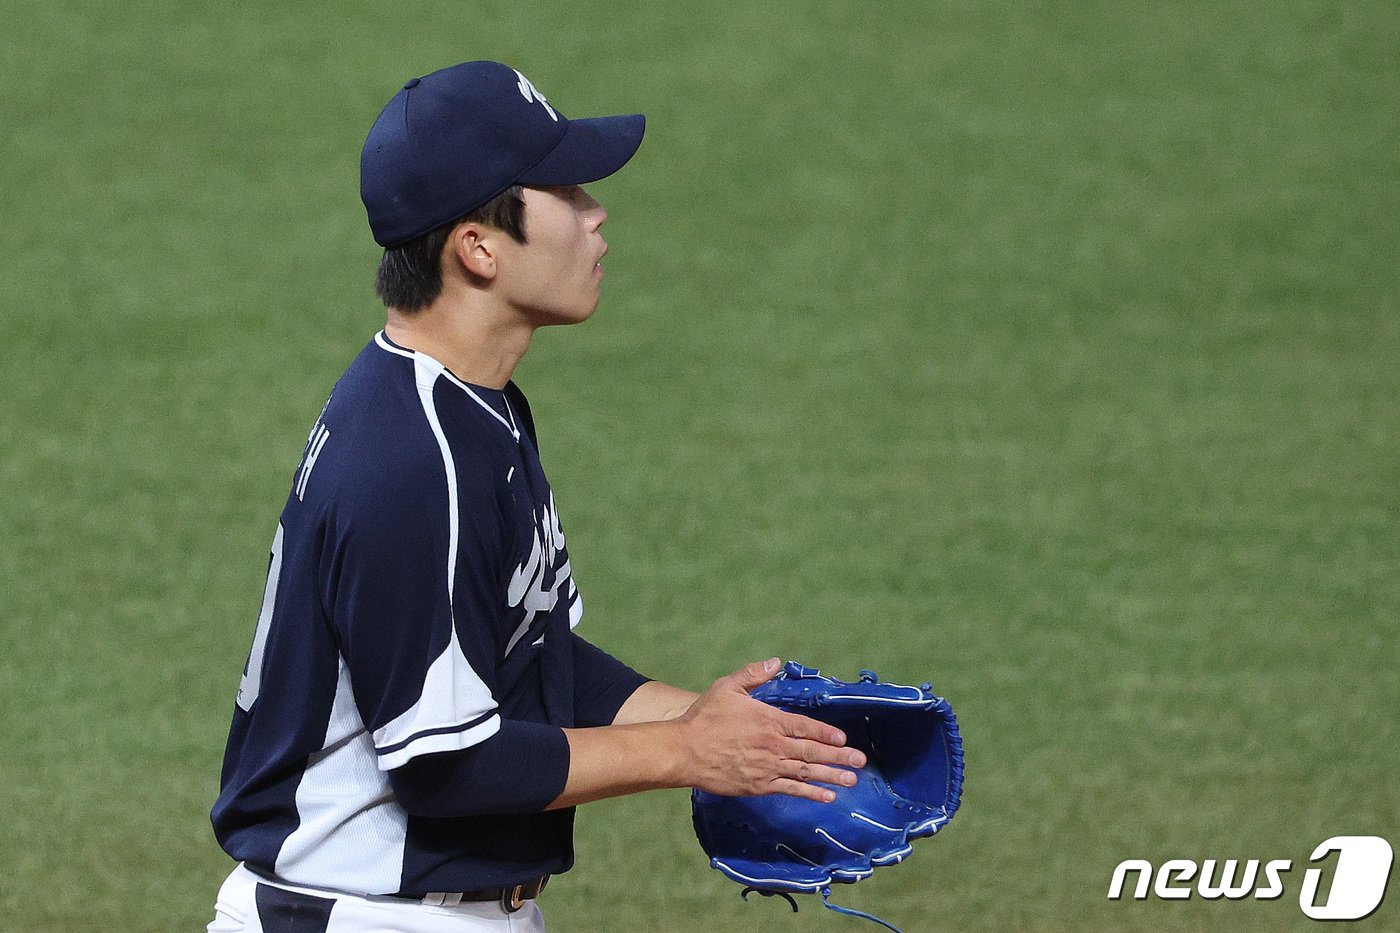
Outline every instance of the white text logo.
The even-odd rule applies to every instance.
[[[558,116],[546,99],[523,74],[516,70],[518,79],[517,87],[526,101],[540,103],[548,113],[552,120],[558,122]]]
[[[1147,899],[1149,890],[1162,900],[1189,899],[1194,893],[1207,900],[1276,899],[1285,892],[1283,876],[1292,870],[1292,860],[1276,859],[1261,863],[1259,859],[1246,860],[1242,870],[1238,859],[1196,861],[1189,859],[1168,859],[1156,867],[1145,859],[1127,859],[1115,866],[1107,896],[1111,900],[1122,899],[1130,874],[1136,873],[1131,897],[1140,900]],[[1385,839],[1374,836],[1336,836],[1321,842],[1311,853],[1310,862],[1324,862],[1333,851],[1338,853],[1325,900],[1317,903],[1325,868],[1308,868],[1304,873],[1298,897],[1300,910],[1312,920],[1360,920],[1372,914],[1383,901],[1393,860],[1393,849]]]

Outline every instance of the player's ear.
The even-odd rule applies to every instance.
[[[470,222],[457,225],[449,236],[446,250],[448,258],[453,261],[471,277],[487,280],[494,279],[497,273],[497,249],[498,231],[485,225]]]

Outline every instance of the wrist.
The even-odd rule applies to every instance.
[[[678,717],[653,724],[663,753],[658,758],[663,763],[661,778],[666,787],[678,788],[694,786],[696,768],[688,721]]]

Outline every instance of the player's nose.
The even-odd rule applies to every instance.
[[[595,230],[605,222],[608,216],[607,212],[593,196],[584,190],[582,194],[583,202],[583,210],[589,230]]]

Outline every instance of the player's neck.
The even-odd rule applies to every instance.
[[[471,306],[440,300],[419,311],[409,313],[389,308],[385,329],[386,335],[396,344],[428,355],[439,361],[461,380],[473,384],[499,389],[504,387],[528,349],[535,328],[511,316],[494,313],[491,307],[485,305]]]

